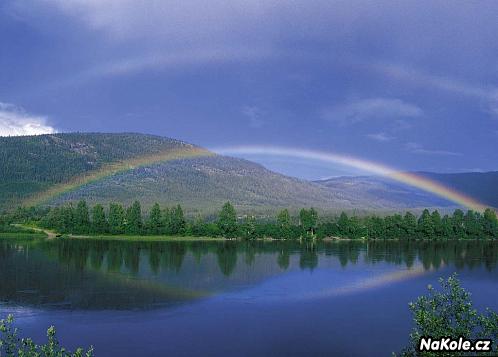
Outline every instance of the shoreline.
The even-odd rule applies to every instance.
[[[0,232],[0,240],[1,238],[10,239],[19,239],[23,238],[36,239],[47,239],[47,235],[45,233],[41,232]]]
[[[28,236],[52,240],[65,239],[112,241],[149,242],[195,242],[224,241],[247,242],[253,241],[268,242],[278,241],[283,242],[321,242],[325,243],[344,242],[383,242],[387,241],[396,242],[441,242],[464,241],[468,242],[477,241],[481,241],[498,242],[498,239],[443,239],[445,240],[416,238],[410,239],[403,238],[387,239],[353,238],[331,237],[309,239],[280,239],[268,237],[266,238],[245,239],[240,237],[236,238],[214,237],[203,236],[199,237],[189,236],[144,235],[82,235],[66,234],[60,235],[53,232],[49,235],[43,229],[38,232],[22,233],[0,233],[0,237],[7,237],[13,235],[20,236]]]

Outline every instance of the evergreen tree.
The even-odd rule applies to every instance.
[[[393,238],[398,239],[404,236],[404,222],[403,217],[399,214],[395,214],[392,218],[391,223],[392,221],[392,229],[393,231],[391,235]]]
[[[454,235],[453,229],[452,222],[451,218],[447,215],[445,215],[442,219],[441,226],[442,224],[442,229],[441,236],[446,239],[450,239],[453,238],[453,233]]]
[[[170,211],[170,229],[171,233],[176,235],[181,233],[185,230],[186,222],[184,216],[183,210],[180,205],[176,205],[178,206],[172,208]]]
[[[155,203],[152,208],[149,214],[149,216],[147,222],[147,227],[150,233],[154,234],[158,234],[162,233],[163,223],[164,223],[162,217],[161,209],[158,203]]]
[[[85,200],[80,200],[77,205],[75,213],[75,231],[78,233],[88,233],[90,229],[90,225],[89,212],[87,204]]]
[[[386,236],[385,227],[385,223],[383,219],[379,217],[374,216],[367,219],[367,225],[368,237],[372,239],[376,239],[385,238]],[[342,219],[343,223],[345,221],[344,216]],[[344,223],[341,224],[344,225]]]
[[[142,227],[142,220],[141,207],[139,201],[134,201],[134,203],[127,209],[126,214],[126,233],[135,234],[140,234]]]
[[[344,212],[342,212],[337,223],[338,225],[339,230],[339,234],[342,236],[348,236],[349,234],[349,219],[346,213]]]
[[[120,234],[124,233],[125,227],[125,212],[123,206],[120,204],[115,203],[111,203],[109,207],[109,227],[110,233],[115,234]]]
[[[279,226],[280,234],[281,238],[286,239],[290,238],[291,230],[291,221],[289,212],[287,209],[283,209],[278,213],[277,217],[277,221]]]
[[[430,239],[434,238],[434,226],[431,215],[428,209],[424,209],[424,210],[418,221],[418,227],[419,231],[421,234],[422,238]]]
[[[467,237],[472,238],[479,238],[480,229],[479,224],[478,215],[472,210],[468,210],[464,217],[463,221]]]
[[[222,234],[226,237],[230,238],[234,237],[237,231],[237,218],[235,209],[230,202],[226,202],[223,206],[219,214],[217,224]]]
[[[107,232],[108,226],[103,206],[101,204],[97,204],[93,207],[92,212],[92,227],[94,232],[102,234]]]
[[[311,234],[313,237],[317,226],[318,215],[315,209],[311,208],[307,210],[303,208],[300,212],[300,222],[302,227],[305,232]]]
[[[354,216],[350,218],[349,227],[349,232],[350,238],[361,238],[366,236],[367,235],[366,228],[364,225],[362,225],[358,217]]]
[[[453,230],[454,234],[457,239],[464,238],[466,237],[466,233],[464,225],[464,214],[462,210],[458,209],[456,209],[453,214],[452,219]]]
[[[168,236],[169,235],[173,234],[172,223],[172,211],[167,207],[163,210],[162,215],[163,222],[162,224],[164,227],[165,232]]]
[[[439,212],[436,210],[434,211],[433,211],[431,215],[431,219],[433,224],[435,237],[436,239],[442,237],[443,230],[441,217]]]
[[[75,215],[74,208],[71,203],[67,206],[63,207],[61,211],[62,215],[62,219],[61,232],[66,233],[71,233],[75,232],[75,221],[74,217]]]
[[[403,225],[404,233],[407,238],[415,238],[417,230],[417,219],[415,215],[414,215],[410,212],[406,212],[403,219]]]
[[[241,232],[243,237],[247,239],[255,239],[257,235],[256,229],[257,223],[255,217],[251,215],[246,217],[243,224],[241,228],[242,228]]]
[[[482,229],[485,235],[489,237],[491,237],[498,238],[498,220],[495,211],[489,208],[487,208],[484,212],[482,223]]]

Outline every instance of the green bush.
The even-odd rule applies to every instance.
[[[417,352],[418,347],[421,336],[429,336],[435,339],[446,337],[456,338],[461,337],[472,340],[481,339],[491,339],[494,344],[492,353],[496,356],[498,337],[498,314],[488,309],[481,315],[473,306],[469,292],[462,288],[455,273],[446,280],[440,279],[441,290],[437,291],[432,286],[428,286],[429,294],[418,298],[416,302],[411,302],[409,306],[414,318],[415,326],[411,332],[409,346],[402,351],[401,356],[444,356],[448,355],[455,356],[455,352],[448,354],[441,352]],[[487,354],[479,354],[484,356]]]
[[[19,330],[13,326],[13,316],[9,315],[6,319],[0,320],[0,356],[11,357],[17,356],[22,357],[93,357],[93,347],[90,347],[86,352],[81,348],[79,348],[74,352],[69,351],[62,347],[56,338],[56,329],[52,325],[47,331],[47,336],[48,340],[46,344],[38,345],[30,338],[22,338],[18,337]]]

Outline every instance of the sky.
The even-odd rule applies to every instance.
[[[87,132],[141,132],[176,138],[209,148],[249,146],[270,146],[305,149],[351,156],[384,164],[400,170],[450,172],[498,170],[498,1],[357,1],[185,0],[181,1],[89,0],[1,0],[0,5],[0,135],[19,135],[74,131]],[[267,155],[239,154],[280,172],[310,180],[343,174],[358,174],[354,170],[315,161]]]

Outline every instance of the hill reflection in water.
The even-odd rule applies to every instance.
[[[448,266],[458,270],[480,268],[493,272],[498,260],[498,243],[488,241],[410,242],[379,241],[369,242],[352,241],[307,243],[275,241],[235,242],[137,242],[71,239],[44,241],[12,240],[0,239],[0,301],[10,304],[56,309],[111,310],[153,308],[174,305],[217,295],[223,292],[236,296],[238,291],[249,290],[257,286],[267,286],[267,290],[259,289],[256,297],[271,299],[300,299],[317,298],[340,294],[349,294],[410,278]],[[292,274],[303,270],[311,272],[316,277],[304,286],[294,286],[290,281]],[[357,271],[354,275],[340,273],[345,270]]]

